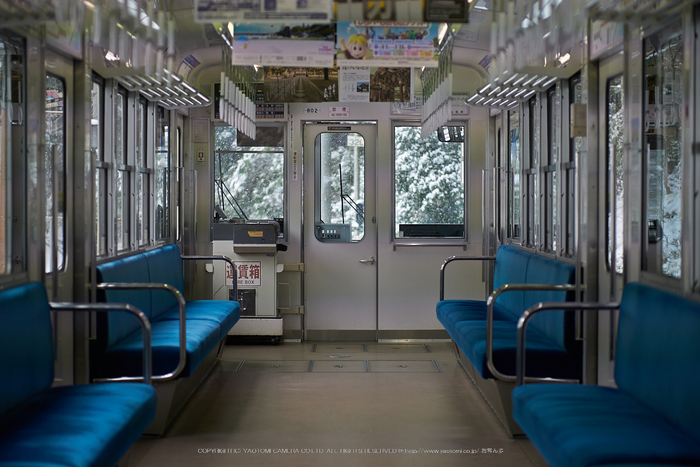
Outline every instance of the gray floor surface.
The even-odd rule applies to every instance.
[[[287,343],[277,346],[226,346],[222,359],[162,437],[139,439],[124,460],[130,466],[355,466],[540,466],[542,462],[532,444],[526,439],[511,439],[462,369],[453,351],[453,344],[446,342],[422,343]]]

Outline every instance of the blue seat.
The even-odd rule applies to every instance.
[[[527,345],[528,377],[554,376],[566,379],[580,379],[581,369],[581,345],[575,338],[575,325],[573,316],[563,313],[551,312],[534,318],[529,332]],[[515,290],[502,293],[495,298],[493,305],[493,363],[498,372],[507,376],[514,381],[516,354],[517,322],[523,312],[530,306],[541,301],[561,301],[573,299],[573,293],[559,290]],[[473,300],[443,300],[436,305],[437,316],[454,341],[482,378],[489,379],[500,377],[491,372],[487,364],[487,301]],[[494,273],[494,292],[503,286],[517,284],[562,284],[573,285],[575,281],[575,264],[548,258],[512,246],[501,245],[496,253]]]
[[[164,290],[129,289],[111,289],[100,291],[98,298],[102,301],[113,303],[129,303],[141,309],[149,318],[152,327],[153,375],[165,375],[174,371],[179,364],[179,333],[180,325],[178,300],[171,292]],[[192,374],[206,357],[217,347],[240,318],[240,304],[234,301],[197,300],[185,302],[186,360],[183,369],[176,377],[186,377]],[[141,374],[141,340],[138,325],[120,316],[111,316],[98,321],[98,340],[93,346],[91,365],[92,375],[97,378],[108,378],[117,375],[137,376]],[[112,260],[97,266],[97,284],[114,283],[169,284],[184,296],[183,264],[178,245],[167,245],[153,250],[120,259]]]
[[[700,433],[697,428],[697,421],[700,416],[700,374],[696,371],[700,353],[700,304],[642,284],[632,283],[625,286],[621,303],[615,358],[615,374],[616,388],[582,385],[532,384],[517,387],[512,394],[514,418],[552,467],[590,467],[611,464],[645,464],[700,465]]]
[[[0,465],[45,466],[88,466],[115,465],[155,418],[156,397],[154,387],[140,383],[113,383],[52,387],[54,362],[50,309],[44,284],[30,283],[0,292],[0,321],[4,324],[0,329],[0,373],[2,377],[0,388]]]

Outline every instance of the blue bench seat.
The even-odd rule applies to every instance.
[[[575,326],[574,317],[568,314],[552,312],[533,319],[527,342],[528,377],[554,376],[565,379],[578,379],[581,373],[581,343],[575,339]],[[559,290],[516,290],[503,292],[493,300],[493,363],[498,372],[507,376],[509,381],[514,381],[515,377],[517,322],[523,311],[533,304],[543,301],[561,301],[573,299],[573,293]],[[483,379],[500,378],[490,371],[487,362],[487,301],[455,299],[442,299],[437,303],[436,310],[438,318],[457,345]],[[544,257],[512,246],[501,245],[496,253],[494,271],[494,292],[506,285],[560,284],[572,286],[575,282],[575,264]]]
[[[30,283],[0,292],[0,367],[3,382],[0,386],[0,466],[102,466],[115,465],[155,418],[156,394],[153,387],[142,383],[110,383],[53,387],[54,350],[50,314],[51,310],[43,283]]]
[[[528,377],[548,377],[554,372],[558,378],[571,379],[578,379],[580,375],[580,357],[578,353],[569,352],[562,346],[539,330],[534,329],[528,332],[527,347]],[[453,338],[466,357],[483,378],[495,378],[487,365],[486,338],[487,326],[485,320],[469,320],[455,323],[450,333]],[[494,366],[502,373],[509,375],[516,375],[515,343],[517,336],[517,323],[511,320],[494,321],[493,328],[493,346],[492,355]]]
[[[175,371],[180,359],[180,330],[179,305],[176,296],[165,290],[149,290],[135,289],[117,290],[108,289],[99,292],[99,300],[113,303],[129,303],[144,311],[151,322],[152,330],[153,375],[165,375]],[[197,300],[185,302],[185,329],[186,339],[184,368],[174,377],[189,377],[210,353],[217,348],[240,318],[240,304],[234,301]],[[177,245],[167,245],[153,250],[97,265],[97,284],[114,283],[169,284],[184,296],[183,260]],[[140,356],[140,333],[135,325],[120,316],[108,316],[98,321],[98,338],[92,348],[91,371],[95,378],[108,378],[118,374],[133,376],[139,375],[141,371]]]
[[[643,464],[700,465],[700,432],[696,426],[700,415],[700,373],[696,370],[700,356],[700,304],[642,284],[632,283],[625,286],[621,303],[615,357],[615,374],[616,388],[586,385],[529,384],[516,387],[512,394],[514,418],[552,467],[582,467]]]

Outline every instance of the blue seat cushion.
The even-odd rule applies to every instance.
[[[444,300],[437,303],[436,309],[438,318],[446,328],[460,321],[479,320],[485,320],[487,313],[486,301],[470,300]],[[494,303],[494,320],[512,320],[512,316],[497,303]]]
[[[151,423],[155,417],[156,395],[153,387],[138,383],[107,383],[101,384],[56,387],[38,393],[3,416],[0,426],[0,465],[45,466],[102,466],[115,465],[123,455]]]
[[[540,313],[533,317],[529,324],[528,329],[537,329],[570,351],[580,353],[580,342],[575,340],[575,314],[571,312],[566,313],[559,311],[549,311]],[[575,264],[532,254],[528,262],[526,278],[526,283],[559,284],[575,284]],[[517,313],[519,317],[529,307],[540,302],[554,302],[573,301],[574,293],[563,291],[526,291],[523,295],[522,309]]]
[[[151,282],[145,257],[141,254],[131,256],[106,262],[97,266],[97,283],[147,283]],[[107,346],[112,346],[132,333],[140,329],[139,321],[125,313],[101,313],[97,315],[98,325],[98,331],[97,340]],[[148,318],[152,320],[151,305],[151,294],[150,290],[134,289],[112,290],[98,291],[98,301],[113,303],[129,303],[144,312]]]
[[[689,433],[695,433],[700,446],[700,433],[697,428],[700,417],[700,374],[697,370],[700,356],[700,303],[682,297],[674,294],[637,283],[629,283],[625,287],[621,304],[616,356],[615,379],[618,387]]]
[[[48,300],[44,285],[35,282],[4,290],[0,294],[0,369],[0,416],[32,394],[48,388],[52,384],[54,367],[54,352]]]
[[[180,293],[184,295],[184,285],[183,266],[179,248],[176,244],[170,244],[157,249],[148,251],[143,254],[148,267],[150,282],[170,284],[176,288]],[[168,311],[177,305],[177,300],[172,293],[165,291],[152,291],[152,301],[151,305],[152,313],[152,319],[158,319],[160,315]]]
[[[574,378],[580,378],[580,360],[555,342],[535,329],[528,330],[526,342],[526,376]],[[455,324],[450,334],[453,339],[478,372],[484,378],[494,377],[487,366],[486,345],[486,321],[463,321]],[[493,336],[493,359],[495,367],[502,373],[508,375],[515,375],[516,367],[516,323],[509,321],[494,321]]]
[[[502,245],[498,248],[494,268],[494,281],[493,286],[494,290],[506,284],[517,284],[526,283],[527,266],[532,253],[525,251],[513,246],[506,245]],[[523,303],[524,292],[520,291],[513,291],[502,294],[496,298],[496,303],[512,314],[512,319],[517,320],[524,310]]]
[[[619,390],[607,387],[558,384],[531,384],[515,388],[512,397],[514,418],[552,467],[587,467],[605,464],[630,463],[662,463],[700,465],[700,442],[646,406]]]
[[[94,369],[97,377],[124,376],[142,376],[142,340],[141,333],[137,332],[113,346],[104,353],[104,357]],[[185,377],[190,375],[202,362],[209,353],[216,348],[221,340],[219,325],[215,321],[200,319],[186,320],[186,364],[180,376]],[[171,373],[176,369],[179,359],[179,321],[174,320],[152,322],[153,375],[161,375]]]
[[[237,323],[240,318],[240,303],[233,301],[207,300],[195,300],[186,303],[186,319],[188,324],[192,320],[207,320],[216,323],[220,326],[220,339],[224,338],[232,327]],[[168,321],[179,320],[179,310],[177,306],[159,316],[158,321]]]

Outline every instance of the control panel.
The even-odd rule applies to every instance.
[[[350,242],[351,238],[350,233],[350,224],[330,224],[318,223],[316,226],[316,238],[321,241],[326,242]]]

